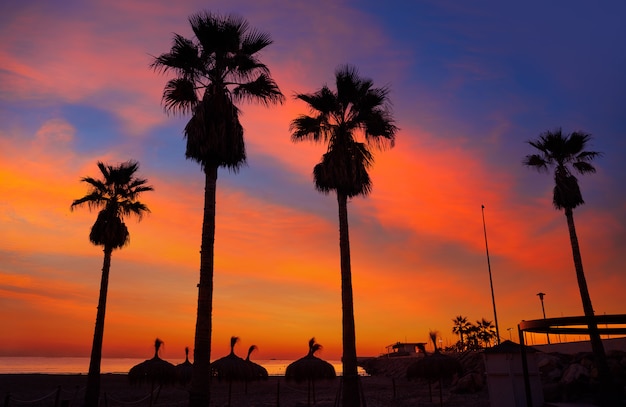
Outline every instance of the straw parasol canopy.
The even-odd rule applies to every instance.
[[[314,353],[321,349],[321,345],[315,342],[315,338],[309,339],[309,351],[306,356],[293,362],[287,366],[284,377],[288,380],[293,380],[297,383],[306,381],[308,385],[308,392],[307,390],[308,400],[307,405],[311,405],[311,395],[313,399],[313,404],[315,404],[315,381],[325,379],[330,380],[336,378],[336,373],[333,365],[315,356]]]
[[[233,336],[231,339],[231,352],[226,356],[216,360],[210,365],[211,367],[212,375],[220,380],[226,380],[230,382],[235,381],[248,381],[254,379],[254,374],[250,366],[245,360],[234,353],[234,346],[239,341],[238,337]]]
[[[425,356],[408,366],[406,375],[409,380],[414,378],[427,380],[429,385],[429,391],[432,382],[439,381],[440,405],[442,405],[442,386],[443,380],[447,380],[451,378],[456,374],[462,374],[462,367],[460,362],[455,358],[441,353],[436,344],[436,333],[432,332],[430,335],[435,348],[435,352],[431,354],[425,354]],[[425,353],[423,346],[419,348]],[[432,391],[430,391],[431,402],[432,400]]]
[[[253,373],[254,379],[259,380],[268,380],[268,373],[266,369],[262,366],[250,360],[250,356],[252,352],[258,349],[256,345],[250,345],[247,356],[245,360],[248,364]]]
[[[153,384],[166,385],[175,383],[177,378],[176,369],[174,365],[160,358],[158,355],[159,350],[163,343],[159,338],[155,338],[155,353],[153,358],[140,363],[130,369],[128,375],[129,382],[132,384],[140,384],[145,382]]]
[[[299,359],[287,366],[285,374],[286,379],[293,380],[297,382],[310,381],[314,381],[324,379],[333,379],[337,376],[333,365],[315,356],[314,353],[321,349],[321,345],[315,342],[315,338],[311,338],[309,341],[309,353],[304,357]]]
[[[211,371],[213,376],[218,378],[218,380],[227,380],[229,384],[228,396],[228,406],[231,406],[232,381],[242,381],[246,383],[246,391],[247,389],[247,381],[256,380],[257,377],[251,366],[251,362],[245,360],[234,353],[234,346],[239,341],[238,337],[232,336],[230,345],[231,349],[229,355],[216,360],[211,365]]]
[[[150,383],[151,387],[150,402],[150,407],[158,397],[160,392],[160,386],[172,384],[175,384],[177,380],[177,374],[176,367],[172,364],[158,357],[159,350],[163,343],[159,338],[155,338],[155,354],[153,358],[140,363],[136,365],[129,370],[128,377],[130,384]],[[159,390],[153,400],[154,386],[159,384]]]
[[[176,369],[179,383],[183,384],[183,385],[187,384],[191,382],[193,365],[189,360],[188,356],[189,352],[189,348],[185,346],[185,362],[176,365]]]

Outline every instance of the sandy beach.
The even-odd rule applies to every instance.
[[[23,406],[22,401],[42,400],[40,404],[27,404],[53,406],[57,397],[59,406],[76,407],[81,404],[87,377],[83,375],[11,374],[0,375],[0,396],[4,406]],[[366,376],[361,378],[366,407],[439,406],[439,389],[437,385],[432,385],[432,403],[427,382],[382,377]],[[289,407],[307,406],[307,384],[286,381],[284,377],[274,376],[265,381],[245,383],[232,383],[230,406],[235,407],[268,407],[272,406]],[[118,374],[103,374],[101,384],[102,406],[149,406],[150,386],[146,384],[139,386],[130,386],[126,375]],[[452,394],[445,385],[443,391],[443,406],[489,407],[489,400],[486,388],[475,394]],[[340,387],[340,377],[332,381],[315,382],[315,405],[321,407],[335,406]],[[187,387],[178,385],[162,387],[154,406],[185,406],[187,401]],[[229,383],[216,381],[211,384],[212,395],[211,405],[218,407],[228,406],[228,397]]]

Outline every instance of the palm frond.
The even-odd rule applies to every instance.
[[[238,53],[224,58],[225,71],[223,76],[225,81],[235,84],[239,84],[252,81],[257,76],[261,74],[269,75],[270,73],[269,68],[264,64],[260,62],[256,56],[242,53]]]
[[[256,54],[265,48],[273,43],[273,41],[269,34],[255,30],[251,30],[244,34],[241,45],[241,53],[248,55],[252,55]]]
[[[527,155],[523,161],[523,164],[527,166],[532,167],[538,170],[538,171],[547,170],[548,168],[548,163],[542,156],[535,154],[531,154],[533,155]]]
[[[591,173],[595,173],[596,172],[596,168],[592,165],[589,163],[585,161],[577,161],[572,164],[573,167],[581,174]]]
[[[76,206],[81,206],[86,203],[90,210],[99,208],[102,205],[106,203],[106,199],[104,197],[99,191],[94,191],[81,198],[74,200],[71,205],[70,209],[73,210]]]
[[[311,112],[318,113],[326,117],[332,113],[340,110],[340,105],[334,92],[325,86],[316,92],[309,94],[299,93],[295,95],[295,98],[303,101],[308,104]]]
[[[253,81],[240,84],[233,89],[233,95],[235,99],[240,100],[244,99],[254,102],[259,102],[264,105],[269,106],[270,104],[283,103],[285,99],[274,80],[265,74],[261,74]]]
[[[174,34],[173,42],[170,52],[162,54],[154,59],[150,66],[155,71],[161,73],[165,73],[171,70],[180,76],[190,77],[195,78],[199,73],[203,72],[203,65],[198,46],[193,41],[178,34]]]
[[[574,132],[565,138],[565,144],[566,142],[568,152],[573,156],[575,156],[581,152],[585,147],[591,137],[589,134],[583,132],[577,131],[579,132]]]
[[[194,83],[186,78],[175,78],[167,82],[162,97],[162,103],[166,112],[171,112],[183,114],[191,113],[198,103],[198,98],[196,88]]]
[[[393,148],[395,144],[395,136],[398,130],[397,126],[394,123],[393,118],[388,110],[380,109],[373,109],[370,114],[363,118],[365,138],[369,144],[380,150],[384,150],[388,148]]]
[[[302,115],[292,121],[289,129],[291,133],[291,138],[295,143],[296,141],[309,140],[317,142],[328,140],[329,136],[328,132],[324,130],[328,129],[323,125],[324,119],[320,116],[314,117]]]

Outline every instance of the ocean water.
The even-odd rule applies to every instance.
[[[87,374],[89,365],[89,357],[0,357],[0,374],[17,373],[67,374]],[[104,358],[101,363],[101,373],[119,373],[126,374],[134,366],[139,363],[143,362],[146,358]],[[271,360],[254,360],[254,362],[259,364],[266,368],[269,375],[276,376],[284,375],[286,368],[294,360],[283,360],[273,359]],[[328,360],[335,368],[337,375],[341,375],[342,371],[342,366],[341,361],[338,361]],[[182,363],[183,359],[179,361],[167,360],[174,364]],[[365,374],[365,372],[359,368],[359,374]]]

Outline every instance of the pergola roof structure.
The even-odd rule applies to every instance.
[[[575,316],[573,317],[567,317],[540,319],[520,322],[519,327],[520,331],[528,332],[558,334],[570,334],[575,335],[588,334],[588,326],[586,316]],[[626,314],[616,314],[614,315],[598,315],[594,317],[600,334],[603,335],[626,335]]]

